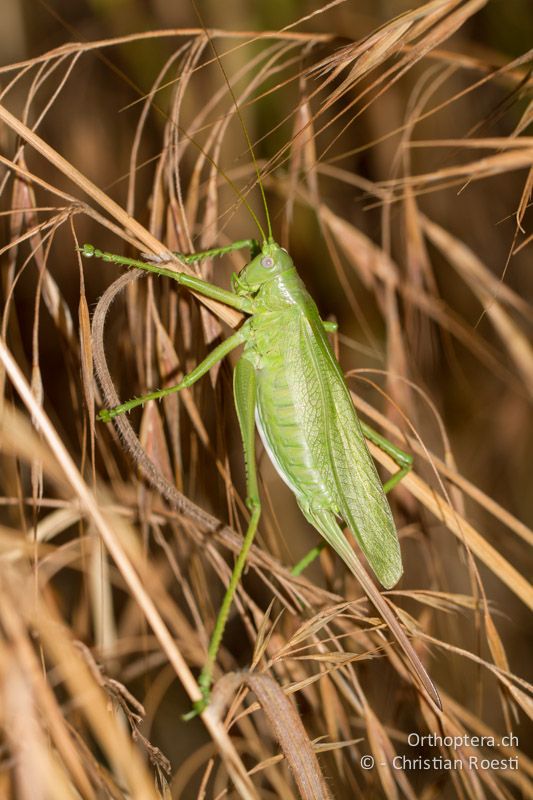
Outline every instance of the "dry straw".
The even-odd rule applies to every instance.
[[[532,794],[533,765],[524,752],[523,723],[532,711],[530,687],[520,673],[528,655],[523,634],[533,602],[526,561],[533,534],[524,523],[529,478],[527,436],[533,380],[531,305],[524,273],[532,238],[527,227],[533,177],[530,53],[508,57],[468,39],[477,24],[489,25],[492,4],[479,0],[433,0],[386,19],[360,15],[351,3],[332,2],[277,30],[205,30],[191,18],[181,27],[97,39],[89,27],[55,49],[1,68],[2,323],[0,343],[0,723],[3,734],[0,793],[5,798],[281,798],[421,797],[510,798]],[[213,702],[199,720],[185,725],[180,716],[199,695],[196,682],[220,599],[239,548],[244,517],[242,466],[226,364],[195,387],[111,428],[95,421],[95,409],[176,381],[242,318],[236,312],[168,286],[78,259],[79,240],[131,255],[203,249],[256,234],[242,198],[261,214],[257,180],[233,101],[208,39],[215,43],[257,155],[276,234],[290,248],[323,313],[339,317],[341,334],[335,341],[361,416],[415,455],[415,470],[392,495],[406,572],[402,583],[387,595],[439,689],[444,711],[430,708],[386,628],[363,599],[357,585],[328,551],[298,579],[289,569],[315,541],[266,461],[260,458],[266,513],[220,654]],[[396,755],[457,758],[462,769],[394,769]],[[244,261],[236,254],[233,261],[202,264],[202,276],[223,286]],[[407,736],[412,732],[460,737],[461,746],[412,749]],[[467,769],[473,757],[520,763],[518,769]],[[394,466],[376,449],[384,478]],[[373,756],[376,769],[362,770],[361,756]]]

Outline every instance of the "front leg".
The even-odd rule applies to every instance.
[[[218,257],[237,250],[248,248],[251,254],[250,257],[252,259],[262,251],[257,240],[253,239],[248,239],[234,242],[228,245],[224,246],[196,252],[190,254],[186,254],[174,251],[174,255],[180,260],[187,264],[200,262],[209,258]],[[152,257],[148,256],[148,261],[155,261]]]
[[[143,270],[161,276],[170,278],[178,283],[203,296],[219,301],[232,308],[250,314],[254,311],[253,301],[248,298],[236,295],[232,292],[222,289],[195,276],[163,267],[156,264],[126,257],[100,250],[89,244],[84,244],[80,251],[83,256],[99,258],[107,262]]]

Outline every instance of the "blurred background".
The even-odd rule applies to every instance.
[[[461,542],[408,487],[396,491],[392,503],[400,531],[405,570],[400,590],[441,592],[428,601],[393,599],[415,616],[419,627],[451,647],[433,647],[427,668],[450,701],[450,718],[463,730],[523,731],[514,693],[478,664],[449,649],[454,646],[528,679],[530,614],[497,557],[527,577],[531,510],[531,287],[530,203],[531,181],[531,56],[533,9],[527,0],[429,3],[357,1],[320,6],[316,2],[198,3],[201,20],[190,2],[4,0],[0,38],[2,102],[70,163],[172,250],[201,249],[257,235],[253,221],[225,177],[238,184],[263,222],[264,212],[244,134],[220,66],[201,30],[205,23],[231,84],[263,174],[275,237],[289,249],[323,316],[340,323],[334,345],[355,393],[407,436],[395,440],[416,454],[417,439],[489,500],[458,493],[457,480],[445,484],[451,504],[490,546],[476,579]],[[81,321],[121,270],[99,261],[79,263],[73,239],[133,257],[137,252],[110,226],[110,208],[98,207],[77,182],[42,156],[1,125],[0,152],[40,180],[29,185],[3,166],[1,210],[3,336],[89,485],[105,485],[118,508],[125,509],[162,584],[186,621],[174,634],[192,668],[198,667],[221,594],[225,572],[211,552],[204,564],[201,539],[190,520],[167,518],[110,429],[94,428],[92,405],[104,403],[82,365],[89,350]],[[52,523],[39,540],[53,549],[28,560],[28,572],[73,635],[89,647],[106,675],[121,680],[148,710],[143,734],[170,759],[170,796],[195,798],[213,747],[199,720],[184,728],[178,717],[190,704],[113,565],[86,543],[95,532],[81,520]],[[230,365],[225,364],[194,390],[193,400],[130,416],[145,448],[173,485],[222,522],[242,530],[238,496],[244,497],[241,447],[232,405]],[[122,400],[144,392],[197,363],[230,328],[171,287],[147,281],[129,289],[110,311],[105,337],[109,368]],[[290,642],[298,609],[281,572],[270,584],[264,564],[248,573],[242,605],[228,629],[221,661],[226,671],[249,664],[256,630],[276,588],[276,613],[286,605],[279,632]],[[31,537],[66,493],[15,452],[2,455],[2,523]],[[286,568],[294,564],[317,539],[265,457],[259,453],[266,510],[258,545]],[[388,664],[363,662],[358,673],[367,701],[399,749],[406,742],[390,730],[406,732],[431,723],[412,707],[402,679]],[[396,780],[358,769],[351,749],[325,754],[322,761],[335,797],[397,796]],[[329,696],[312,689],[298,703],[310,738],[354,739],[369,733],[369,717],[350,706],[338,728],[320,706]],[[317,594],[305,595],[314,612],[338,598],[358,596],[358,587],[327,552],[308,572]],[[463,797],[453,777],[413,771],[408,775],[415,797]],[[224,287],[245,262],[241,256],[204,264],[202,276]],[[523,784],[497,776],[496,788],[482,780],[487,796],[528,796]],[[263,797],[288,796],[289,774],[280,767],[284,783],[258,782]],[[3,767],[6,796],[17,796],[17,771],[6,752]],[[299,668],[280,662],[273,670],[281,684],[303,679]],[[419,457],[415,469],[434,491],[442,491],[433,468]],[[83,729],[86,745],[108,767],[110,759]],[[262,741],[264,722],[238,733]],[[489,622],[479,602],[485,592],[493,616]],[[267,755],[258,748],[245,759],[247,766]],[[341,620],[331,637],[350,635]],[[336,684],[338,709],[348,700]],[[7,400],[22,407],[7,387]]]

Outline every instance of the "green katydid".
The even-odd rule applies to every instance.
[[[321,320],[316,306],[299,276],[290,255],[269,236],[260,244],[254,240],[237,241],[228,246],[190,255],[175,254],[186,263],[244,248],[251,249],[252,260],[237,274],[232,275],[232,291],[227,291],[184,272],[177,272],[164,266],[103,252],[87,244],[81,249],[84,255],[169,277],[200,295],[222,302],[248,316],[240,328],[222,343],[176,385],[101,411],[98,417],[105,422],[151,400],[158,399],[191,386],[236,347],[245,346],[234,370],[234,398],[243,441],[247,491],[246,503],[251,513],[247,530],[209,644],[207,660],[198,682],[204,699],[195,705],[194,715],[208,704],[215,661],[236,589],[260,519],[261,508],[255,459],[255,426],[278,473],[292,490],[304,515],[345,562],[397,640],[431,699],[439,706],[441,699],[386,599],[379,592],[340,528],[341,520],[351,529],[377,578],[386,589],[395,585],[403,572],[398,538],[386,494],[411,468],[412,458],[359,421],[340,367],[326,336],[332,325]],[[365,442],[365,436],[395,459],[400,468],[383,487]]]
[[[304,515],[348,566],[400,645],[431,700],[441,708],[439,695],[392,609],[372,581],[341,529],[340,520],[351,529],[377,578],[386,589],[394,586],[402,575],[402,562],[396,529],[385,494],[397,484],[411,468],[413,458],[358,420],[345,379],[325,334],[336,327],[321,320],[316,305],[299,276],[289,253],[274,241],[264,189],[253,149],[235,96],[210,36],[208,40],[227,83],[254,165],[268,226],[268,237],[246,199],[221,169],[221,173],[248,209],[263,238],[261,244],[254,239],[237,241],[227,246],[190,254],[174,254],[185,264],[247,248],[251,251],[251,261],[237,274],[233,274],[231,292],[184,272],[177,272],[158,263],[127,258],[101,251],[87,244],[81,249],[84,255],[169,277],[200,295],[222,302],[248,316],[238,331],[212,350],[206,358],[176,385],[101,411],[98,417],[105,422],[133,408],[191,386],[236,347],[245,346],[234,370],[234,399],[243,442],[249,522],[209,643],[206,663],[198,679],[202,698],[188,717],[200,713],[209,701],[214,667],[230,608],[260,519],[261,509],[255,457],[255,426],[278,473],[293,492]],[[383,487],[365,442],[365,436],[391,456],[400,468]],[[321,548],[316,548],[292,570],[297,575]],[[202,16],[192,0],[200,21]]]

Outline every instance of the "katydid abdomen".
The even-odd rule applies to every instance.
[[[329,344],[316,306],[294,268],[282,272],[263,284],[256,297],[256,312],[250,322],[249,335],[243,357],[251,361],[256,373],[256,420],[259,433],[271,460],[282,478],[295,494],[298,504],[309,521],[324,534],[324,512],[331,514],[330,523],[340,517],[353,532],[380,582],[388,589],[397,582],[402,572],[400,551],[394,522],[377,472],[366,445],[347,385]]]

